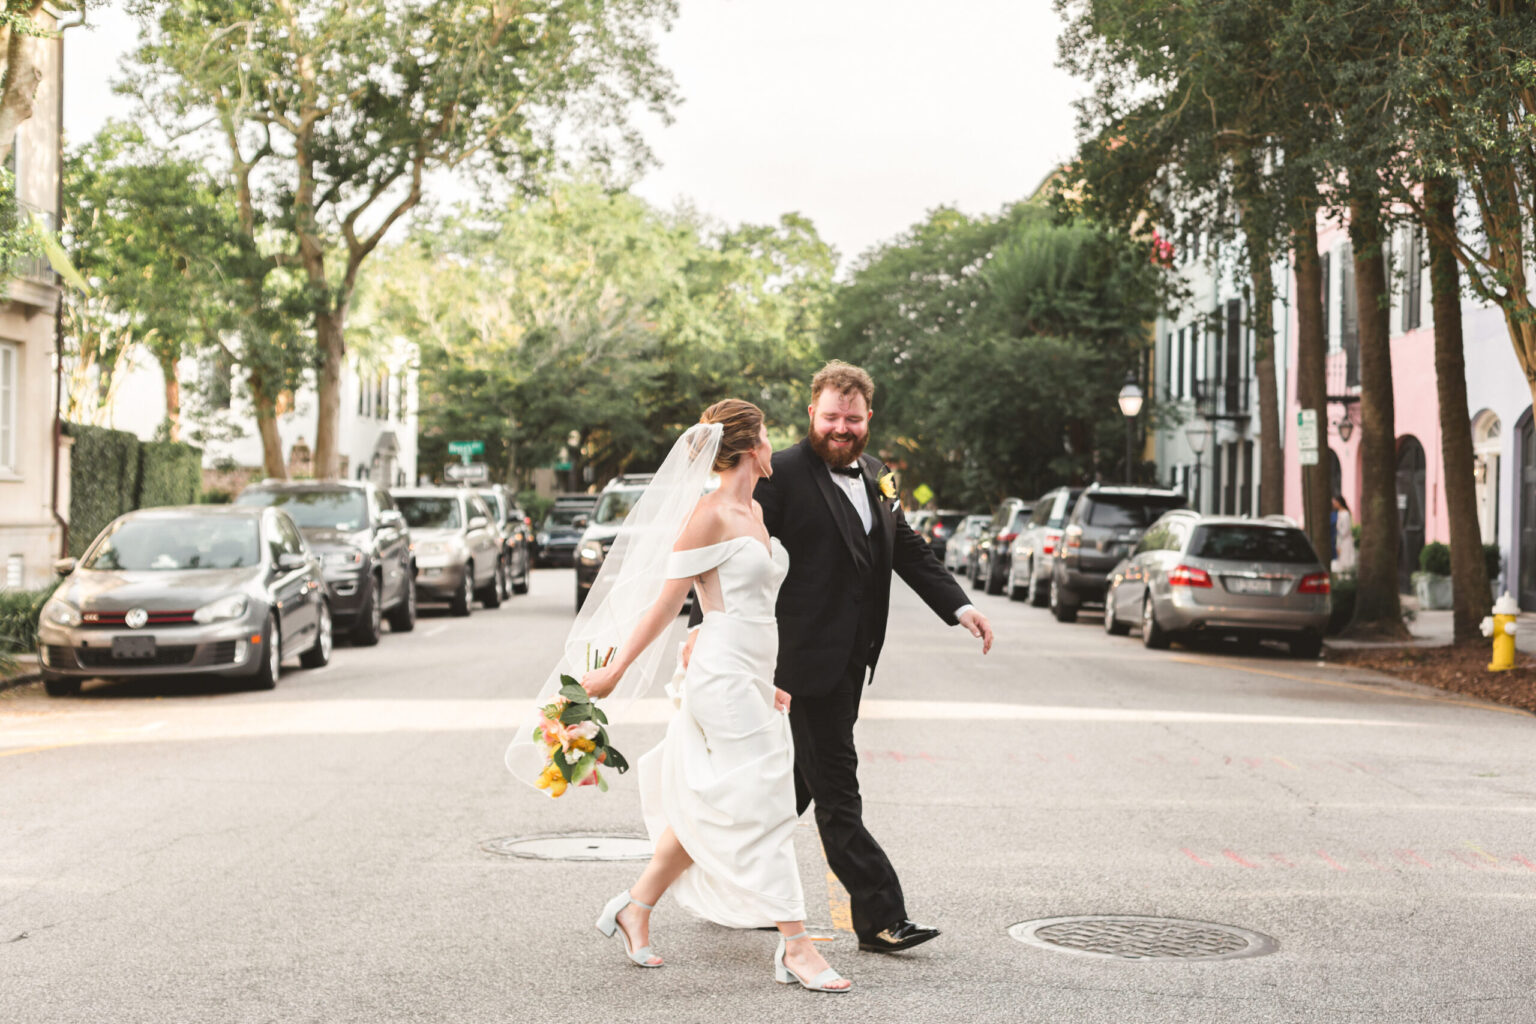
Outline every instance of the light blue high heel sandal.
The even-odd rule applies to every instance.
[[[606,904],[596,924],[597,929],[606,937],[611,937],[617,932],[621,937],[624,944],[626,956],[639,967],[656,968],[664,964],[649,962],[655,955],[648,944],[637,950],[632,949],[628,933],[618,924],[617,914],[630,903],[652,911],[654,907],[632,898],[628,889],[615,897]]]
[[[797,983],[805,989],[811,991],[833,993],[842,993],[851,991],[851,985],[841,988],[832,988],[826,987],[834,982],[844,980],[835,970],[829,967],[809,980],[803,978],[785,964],[785,958],[788,941],[795,941],[806,937],[807,933],[803,929],[799,934],[791,936],[781,936],[775,956],[775,980],[781,984]]]

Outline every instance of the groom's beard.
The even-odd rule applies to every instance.
[[[809,429],[807,437],[812,448],[829,466],[838,467],[852,465],[864,451],[868,441],[868,434],[836,433],[818,433],[813,425]],[[835,449],[830,442],[835,440],[851,442],[849,446]]]

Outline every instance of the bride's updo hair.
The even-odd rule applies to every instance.
[[[726,399],[710,406],[701,415],[700,424],[720,424],[722,428],[721,440],[713,466],[714,472],[722,472],[735,466],[758,445],[765,415],[758,407],[747,401],[736,399]]]

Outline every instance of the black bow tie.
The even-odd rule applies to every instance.
[[[844,466],[846,467],[828,466],[832,473],[846,476],[854,478],[862,478],[862,471],[858,465]]]

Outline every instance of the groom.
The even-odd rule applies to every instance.
[[[992,628],[901,515],[887,471],[878,459],[864,454],[872,412],[873,382],[863,369],[833,360],[813,377],[808,436],[797,445],[772,455],[773,476],[760,481],[754,491],[770,534],[780,539],[790,557],[790,569],[777,598],[779,646],[775,685],[791,695],[790,720],[795,748],[798,812],[814,802],[816,820],[829,866],[851,895],[853,924],[862,951],[897,952],[933,939],[940,931],[909,921],[900,884],[892,864],[863,824],[853,733],[866,676],[871,680],[885,636],[893,571],[949,625],[962,624],[990,650]],[[696,604],[690,629],[702,621]]]

